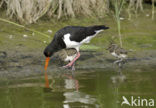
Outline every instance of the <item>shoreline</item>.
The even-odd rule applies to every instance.
[[[4,57],[5,54],[1,51],[0,54],[0,76],[2,79],[5,78],[21,78],[36,75],[40,75],[44,73],[44,58],[45,58],[41,52],[27,52],[18,53],[17,55],[13,54],[17,52],[12,52],[12,57],[11,55],[11,52],[9,53],[10,55],[7,55],[7,57]],[[82,70],[99,69],[113,69],[112,65],[116,58],[112,57],[108,52],[104,52],[88,51],[83,51],[82,50],[80,59],[77,61],[76,66],[76,71]],[[127,58],[128,62],[125,64],[124,65],[123,70],[130,68],[152,68],[154,69],[156,65],[156,50],[152,50],[148,51],[136,52],[134,55],[136,56],[131,56]],[[55,73],[55,72],[64,70],[67,71],[72,72],[70,71],[72,70],[68,69],[59,68],[66,64],[61,62],[58,57],[52,57],[48,67],[49,72],[47,73],[51,74]]]

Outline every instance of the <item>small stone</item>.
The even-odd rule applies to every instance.
[[[48,30],[47,32],[51,34],[52,34],[52,30]]]
[[[149,17],[151,15],[147,14],[146,13],[146,17]]]
[[[13,35],[9,35],[9,38],[12,39],[13,37]]]
[[[0,58],[6,58],[7,57],[7,53],[4,51],[0,51]]]
[[[23,37],[26,38],[29,36],[24,34]]]
[[[43,43],[48,43],[45,41],[43,41]]]
[[[120,17],[120,20],[124,20],[126,18]]]

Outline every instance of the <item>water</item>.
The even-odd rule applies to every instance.
[[[156,99],[156,83],[155,75],[156,77],[155,69],[141,68],[122,69],[122,75],[113,70],[114,69],[108,69],[76,70],[73,78],[70,73],[66,74],[62,74],[61,76],[57,77],[53,77],[53,80],[49,75],[50,82],[50,86],[53,88],[48,90],[44,88],[44,79],[42,76],[30,77],[16,80],[12,80],[8,79],[1,81],[0,85],[0,108],[121,108],[121,107],[125,108],[129,108],[131,106],[125,105],[121,106],[121,102],[123,101],[122,96],[125,96],[129,100],[131,96],[149,99],[151,98]]]

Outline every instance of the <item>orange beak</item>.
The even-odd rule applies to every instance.
[[[46,57],[45,65],[44,70],[45,68],[45,87],[48,88],[49,88],[49,82],[47,73],[47,69],[50,58],[51,57]]]
[[[45,65],[44,69],[45,69],[46,72],[47,70],[47,68],[49,63],[50,57],[46,57]]]

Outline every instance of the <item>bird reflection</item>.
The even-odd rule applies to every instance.
[[[65,84],[64,86],[67,91],[63,93],[63,94],[65,98],[66,99],[62,102],[64,103],[63,106],[65,108],[70,108],[71,104],[74,105],[71,103],[82,103],[78,105],[81,105],[79,106],[74,106],[77,107],[83,107],[94,106],[95,108],[99,108],[99,106],[100,105],[96,104],[96,98],[95,98],[90,95],[79,91],[79,86],[80,88],[79,83],[79,81],[72,76],[68,75],[63,75],[65,76],[69,79],[65,79]],[[68,91],[72,89],[76,89],[73,91]]]
[[[76,89],[74,90],[79,91],[79,84],[78,80],[76,80],[73,76],[72,74],[72,76],[70,75],[64,74],[64,76],[65,76],[69,79],[65,79],[65,86],[63,86],[67,89]]]
[[[120,103],[119,90],[121,84],[126,80],[126,76],[122,74],[122,73],[121,69],[119,74],[118,72],[118,75],[112,76],[111,78],[112,84],[113,82],[115,96],[116,103]]]
[[[126,76],[122,74],[118,74],[120,75],[116,75],[111,77],[112,82],[115,86],[119,86],[118,85],[126,80]]]

